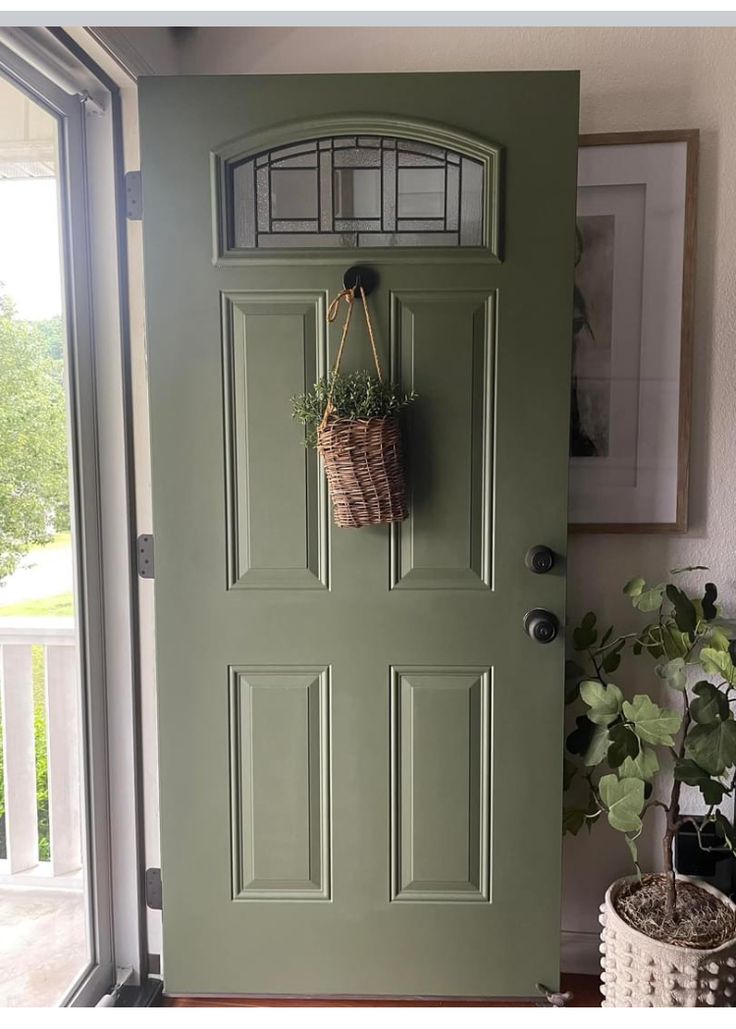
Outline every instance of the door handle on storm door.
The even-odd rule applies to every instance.
[[[526,613],[523,620],[524,627],[528,635],[536,642],[543,644],[551,643],[557,636],[559,629],[559,621],[554,614],[544,609],[533,609]]]

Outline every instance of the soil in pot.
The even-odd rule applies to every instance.
[[[617,913],[628,925],[652,939],[672,945],[706,950],[718,947],[736,937],[736,913],[710,893],[691,882],[677,881],[675,910],[672,917],[665,917],[667,877],[661,874],[652,874],[624,884],[615,897],[614,904]]]

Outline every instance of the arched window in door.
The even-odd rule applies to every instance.
[[[497,150],[471,141],[463,148],[461,137],[447,136],[447,146],[441,131],[429,130],[430,138],[420,138],[420,126],[407,136],[370,131],[350,134],[341,123],[339,131],[318,133],[294,142],[294,136],[279,145],[224,155],[222,190],[226,198],[223,226],[228,252],[275,249],[436,247],[447,248],[479,248],[488,245],[491,200],[496,198]],[[449,143],[459,139],[457,148]]]

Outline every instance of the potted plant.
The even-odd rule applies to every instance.
[[[344,527],[356,527],[401,521],[407,517],[399,412],[416,398],[416,394],[403,392],[394,384],[364,371],[344,373],[337,369],[328,376],[320,378],[310,390],[292,398],[293,415],[305,425],[305,444],[317,448],[322,456],[328,480],[336,525]]]
[[[572,633],[576,659],[567,662],[567,701],[583,707],[566,742],[565,790],[578,791],[578,803],[565,807],[563,829],[574,834],[603,818],[625,837],[635,868],[635,875],[614,882],[607,892],[601,911],[602,990],[605,1006],[729,1006],[736,1001],[736,905],[709,884],[675,873],[672,848],[679,831],[692,824],[702,849],[714,849],[709,839],[715,834],[718,845],[736,852],[736,829],[725,805],[732,807],[736,782],[736,723],[732,706],[736,698],[736,647],[719,615],[716,586],[709,582],[694,597],[679,586],[679,575],[705,569],[700,566],[673,570],[674,582],[647,584],[643,578],[631,579],[623,589],[646,623],[635,631],[618,635],[612,626],[600,634],[595,612],[588,612]],[[642,874],[638,866],[637,845],[644,819],[659,811],[663,816],[663,873]],[[618,671],[624,653],[653,660],[652,693],[639,693],[629,700],[611,678]],[[707,812],[698,818],[682,813],[680,805],[683,783],[699,789]],[[660,702],[663,687],[671,692],[672,701]]]

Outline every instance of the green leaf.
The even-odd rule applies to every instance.
[[[580,755],[585,765],[590,767],[599,764],[605,757],[608,744],[608,733],[606,727],[593,724],[584,714],[576,718],[577,727],[567,738],[566,743],[569,753]]]
[[[673,620],[668,620],[663,623],[661,629],[661,636],[664,652],[669,659],[684,658],[688,653],[690,649],[690,639],[688,634],[680,632]]]
[[[726,788],[716,780],[712,779],[699,784],[700,790],[706,804],[710,806],[716,805],[720,803],[727,792]]]
[[[736,677],[736,670],[728,650],[717,649],[714,647],[704,647],[700,652],[699,658],[702,667],[706,674],[715,675],[719,676],[727,681],[732,686]]]
[[[665,588],[665,584],[659,584],[644,591],[637,596],[632,597],[632,602],[635,608],[644,613],[655,611],[661,606]]]
[[[621,724],[609,728],[610,743],[607,753],[608,764],[613,768],[618,768],[625,760],[637,757],[640,748],[638,739],[628,726]]]
[[[714,583],[705,583],[705,590],[702,602],[703,618],[707,621],[711,621],[715,619],[717,615],[717,610],[715,606],[715,602],[717,598],[717,588]]]
[[[644,805],[644,782],[637,778],[629,778],[619,779],[614,773],[602,777],[599,783],[599,791],[602,801],[606,808],[609,822],[613,828],[626,833],[631,832],[639,832],[642,827],[640,815]]]
[[[673,770],[674,778],[691,786],[698,786],[703,779],[709,779],[710,775],[699,765],[691,759],[678,759],[675,763]]]
[[[585,680],[580,685],[580,696],[589,708],[587,715],[590,721],[598,725],[608,725],[617,718],[621,711],[623,700],[623,695],[618,687],[613,684],[605,685],[595,680]]]
[[[596,621],[596,615],[592,612],[588,612],[582,619],[580,625],[573,631],[573,638],[574,648],[578,651],[582,651],[590,648],[595,644],[597,637],[597,631],[595,627]]]
[[[723,837],[724,841],[731,851],[736,855],[736,830],[733,823],[720,811],[715,813],[714,818],[715,827],[719,834]]]
[[[653,703],[647,695],[636,695],[631,703],[625,700],[622,709],[624,717],[633,723],[634,732],[644,742],[656,745],[672,746],[674,742],[674,736],[680,728],[682,719],[680,714],[670,709],[664,709]]]
[[[579,808],[563,808],[562,829],[563,834],[577,835],[580,829],[586,823],[586,810]]]
[[[707,681],[700,681],[693,688],[693,692],[697,697],[690,703],[690,713],[696,722],[708,724],[718,721],[725,721],[729,716],[730,710],[727,697],[718,687]]]
[[[728,634],[728,627],[721,625],[712,625],[707,637],[709,647],[716,650],[725,653],[729,653],[730,642],[730,638]]]
[[[605,757],[608,744],[608,733],[606,727],[596,725],[588,746],[586,750],[582,755],[582,760],[586,766],[591,767],[598,765]]]
[[[674,765],[674,778],[691,786],[699,788],[706,804],[711,805],[719,804],[727,791],[724,785],[711,777],[707,771],[691,759],[679,759]]]
[[[640,596],[646,585],[646,583],[644,579],[639,576],[628,581],[623,588],[623,593],[631,598]]]
[[[674,607],[674,614],[676,623],[681,632],[687,633],[693,640],[697,624],[697,613],[691,601],[683,591],[669,583],[666,588],[666,595]]]
[[[604,657],[602,661],[602,670],[608,674],[610,674],[617,670],[621,661],[621,655],[626,641],[622,640],[612,648]]]
[[[604,647],[611,637],[613,633],[614,627],[610,626],[605,632],[603,636],[600,641],[600,647]]]
[[[686,754],[704,769],[712,775],[719,776],[736,764],[736,722],[731,717],[726,721],[721,721],[708,724],[698,724],[688,733],[685,743]]]
[[[626,758],[617,771],[620,778],[637,777],[647,782],[651,781],[659,770],[660,766],[656,751],[650,746],[642,745],[637,756]]]
[[[685,670],[685,660],[681,657],[677,657],[663,664],[655,666],[655,672],[658,677],[666,681],[668,686],[673,689],[682,691],[685,690],[687,682]]]

